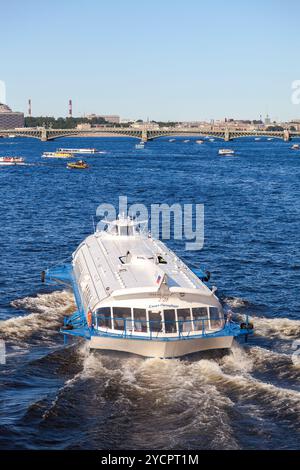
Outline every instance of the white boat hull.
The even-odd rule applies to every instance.
[[[227,349],[231,347],[234,337],[232,336],[208,337],[189,339],[181,339],[170,341],[142,340],[134,340],[130,339],[100,336],[92,336],[89,344],[91,349],[112,350],[127,352],[146,357],[167,358],[172,358],[184,356],[195,352],[216,349]]]
[[[23,162],[0,162],[0,166],[10,166],[25,165],[25,163]]]

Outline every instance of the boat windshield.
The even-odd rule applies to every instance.
[[[224,324],[224,317],[221,310],[216,307],[201,306],[192,308],[173,308],[157,310],[148,310],[141,308],[119,307],[103,307],[98,309],[95,313],[95,323],[97,327],[102,328],[125,332],[136,333],[147,333],[151,335],[156,333],[171,334],[178,334],[203,333],[208,330],[215,330],[223,328]]]
[[[111,311],[110,307],[103,307],[99,309],[98,309],[96,313],[97,317],[98,326],[101,328],[111,328],[112,326],[112,320]]]
[[[149,310],[148,312],[149,322],[149,328],[151,332],[161,332],[162,330],[162,315],[160,311],[157,311],[159,312]]]
[[[126,324],[126,328],[132,330],[133,328],[131,313],[131,308],[123,307],[113,307],[112,311],[113,315],[113,321],[114,329],[119,330],[124,330]]]
[[[135,331],[140,332],[147,332],[148,328],[147,323],[147,313],[146,309],[138,308],[133,308],[134,328]]]

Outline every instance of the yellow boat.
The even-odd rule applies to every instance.
[[[70,158],[74,156],[70,153],[62,152],[44,152],[42,156],[42,157],[47,158]]]
[[[85,169],[89,167],[87,163],[82,160],[78,160],[80,161],[67,163],[67,168],[74,169]]]

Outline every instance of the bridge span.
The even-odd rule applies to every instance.
[[[300,132],[294,132],[289,130],[277,131],[270,131],[258,130],[254,131],[230,129],[216,129],[210,128],[206,129],[190,128],[174,128],[154,130],[145,128],[141,129],[116,127],[102,127],[100,128],[92,128],[87,130],[73,129],[27,128],[0,130],[0,137],[12,135],[23,137],[30,137],[39,139],[44,142],[46,141],[64,137],[133,137],[144,141],[153,140],[162,137],[210,137],[223,139],[227,142],[235,138],[246,137],[269,137],[282,139],[286,141],[296,137],[300,138]]]

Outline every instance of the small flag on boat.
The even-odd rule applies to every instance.
[[[156,282],[158,285],[160,283],[161,279],[161,275],[158,275]]]

